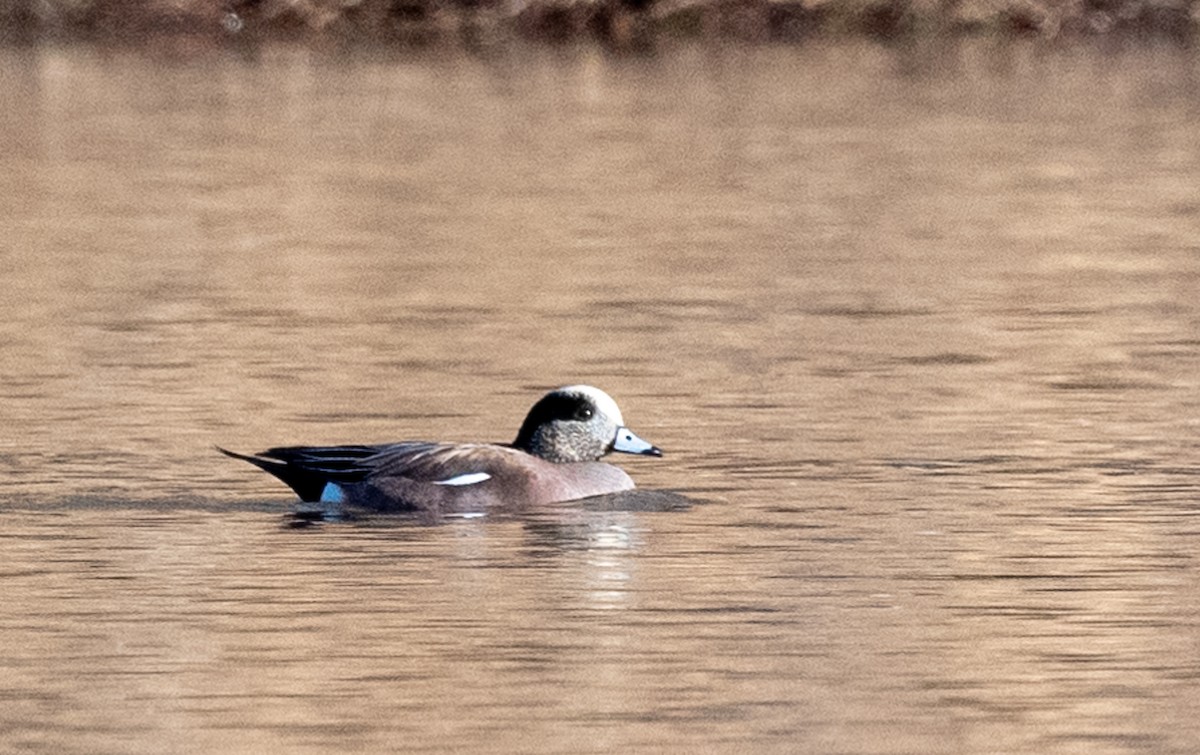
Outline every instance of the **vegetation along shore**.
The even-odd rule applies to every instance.
[[[1200,0],[233,0],[224,4],[207,0],[0,0],[0,26],[10,39],[143,36],[157,33],[276,37],[335,36],[430,43],[512,36],[544,40],[596,39],[614,44],[635,45],[666,37],[713,37],[746,40],[798,39],[814,35],[865,35],[888,38],[935,34],[1058,37],[1077,36],[1146,36],[1192,41],[1200,30]]]

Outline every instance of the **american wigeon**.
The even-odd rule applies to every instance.
[[[661,457],[662,451],[626,429],[619,407],[608,394],[592,386],[576,385],[558,388],[542,397],[529,412],[512,444],[459,444],[426,442],[318,447],[276,447],[252,456],[219,449],[226,455],[252,463],[288,484],[303,501],[396,511],[408,510],[449,511],[476,510],[499,505],[520,506],[572,500],[634,489],[633,480],[621,469],[597,460],[612,451]]]

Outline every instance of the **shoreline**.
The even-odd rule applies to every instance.
[[[518,0],[509,3],[492,0],[246,0],[218,5],[204,0],[125,0],[0,0],[0,42],[99,40],[131,41],[168,36],[261,39],[323,40],[418,45],[470,45],[517,40],[552,42],[592,41],[623,48],[650,47],[662,40],[709,39],[745,42],[796,41],[813,38],[861,37],[888,40],[930,37],[975,37],[1056,39],[1121,38],[1168,40],[1189,44],[1200,36],[1200,0],[1089,0],[1085,2],[1018,0],[834,0],[801,2],[760,0]]]

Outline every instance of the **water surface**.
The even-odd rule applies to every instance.
[[[15,752],[376,751],[1193,752],[1199,741],[1200,597],[1200,392],[1200,113],[1195,55],[1171,48],[1061,50],[975,42],[949,46],[676,47],[637,57],[566,47],[385,54],[273,46],[257,50],[38,47],[0,51],[0,401],[1,539],[0,741]],[[667,451],[665,458],[619,460],[644,489],[676,491],[697,503],[686,508],[565,504],[542,511],[427,523],[392,516],[294,527],[285,488],[212,449],[416,438],[509,440],[542,390],[578,381],[614,394],[632,428]]]

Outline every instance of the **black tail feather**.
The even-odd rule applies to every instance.
[[[305,502],[314,502],[319,501],[328,481],[327,477],[310,470],[283,462],[234,452],[217,446],[218,451],[230,457],[248,462],[271,474],[286,484]]]
[[[335,479],[339,481],[359,481],[365,476],[366,468],[364,462],[378,455],[381,450],[381,446],[353,445],[341,446],[301,446],[275,447],[262,452],[257,455],[295,466],[303,467],[330,474],[327,479]]]

